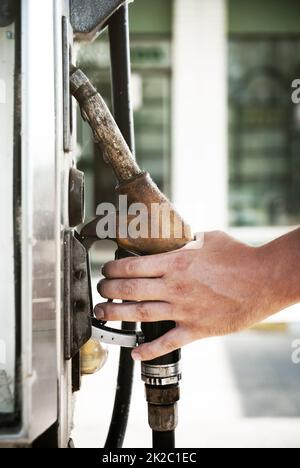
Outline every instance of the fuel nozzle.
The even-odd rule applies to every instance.
[[[71,67],[70,81],[72,93],[80,105],[82,115],[89,123],[93,131],[95,139],[101,147],[118,180],[117,193],[126,197],[129,205],[142,202],[149,214],[148,235],[137,238],[119,236],[115,239],[119,247],[135,254],[142,255],[157,254],[177,250],[194,239],[190,228],[184,221],[170,202],[161,192],[148,173],[140,169],[104,101],[100,95],[83,72],[75,67]],[[153,431],[153,447],[174,448],[174,432],[177,425],[177,402],[179,398],[179,382],[181,378],[180,363],[180,349],[157,359],[142,364],[142,378],[146,385],[146,392],[149,409],[149,424]],[[128,346],[135,347],[139,342],[140,337],[137,333],[126,335],[123,331],[119,337],[117,331],[108,329],[98,325],[101,341],[110,340]],[[143,340],[150,342],[160,337],[176,326],[175,322],[160,322],[154,323],[142,324]],[[81,235],[89,243],[89,239],[94,238],[96,219],[85,228]],[[166,235],[164,229],[164,223],[166,216],[166,206],[170,217],[170,233]],[[152,216],[153,205],[157,208]],[[159,234],[152,237],[152,232]],[[123,222],[120,217],[118,223]]]

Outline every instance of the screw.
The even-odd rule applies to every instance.
[[[83,280],[86,276],[86,272],[83,270],[77,270],[75,273],[75,278],[80,281],[81,280]]]

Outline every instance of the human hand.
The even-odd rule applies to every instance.
[[[96,305],[95,314],[98,319],[109,321],[151,322],[167,320],[175,321],[177,326],[159,339],[142,345],[133,351],[133,358],[139,360],[150,360],[168,353],[196,340],[208,337],[225,335],[247,328],[271,315],[287,305],[278,291],[274,291],[273,262],[272,249],[258,248],[251,247],[235,240],[222,232],[213,232],[204,234],[204,243],[193,242],[178,251],[157,255],[124,259],[107,263],[102,271],[105,277],[98,285],[98,290],[103,298],[136,301],[122,304],[108,303]]]

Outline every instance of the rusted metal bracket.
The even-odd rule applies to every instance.
[[[118,8],[126,3],[126,0],[71,0],[70,4],[71,22],[74,32],[75,39],[79,40],[92,41],[106,25],[108,20]]]
[[[64,317],[65,359],[69,360],[78,354],[82,346],[90,339],[92,331],[91,322],[91,314],[93,309],[88,260],[88,255],[86,250],[80,241],[77,233],[70,231],[65,234],[64,243],[65,257],[64,268],[65,276],[64,299]]]

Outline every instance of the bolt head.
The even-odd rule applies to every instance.
[[[6,31],[5,36],[6,34],[6,38],[10,40],[14,39],[14,33],[11,31]]]
[[[77,280],[81,280],[85,279],[86,275],[86,272],[83,270],[79,270],[75,272],[75,277]]]

